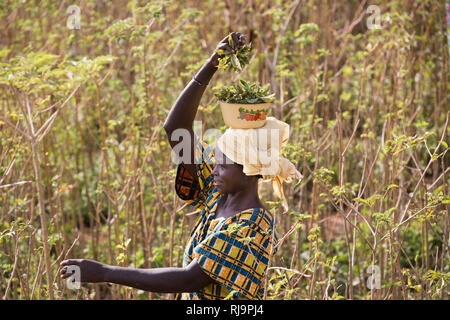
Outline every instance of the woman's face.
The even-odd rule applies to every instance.
[[[223,154],[217,146],[215,150],[215,155],[216,163],[213,172],[214,181],[214,185],[222,196],[230,193],[234,193],[248,188],[251,179],[243,173],[243,169],[241,165],[235,163],[230,159]]]

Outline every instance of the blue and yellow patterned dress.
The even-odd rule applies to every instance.
[[[187,267],[196,257],[198,265],[215,281],[197,292],[184,293],[182,299],[262,299],[264,292],[264,278],[270,255],[277,240],[273,230],[273,218],[270,212],[261,208],[255,208],[244,210],[229,218],[215,218],[217,207],[221,196],[213,184],[213,172],[215,161],[213,150],[204,142],[197,139],[195,150],[197,177],[193,178],[183,165],[179,164],[175,185],[178,196],[183,200],[201,211],[201,216],[192,231],[184,253],[183,265]]]

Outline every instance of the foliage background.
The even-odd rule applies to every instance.
[[[198,215],[176,197],[173,186],[176,170],[162,125],[175,99],[222,38],[233,30],[243,32],[254,47],[250,64],[240,75],[219,71],[210,85],[228,84],[240,78],[270,85],[277,98],[271,113],[291,125],[291,139],[285,151],[305,177],[300,184],[284,185],[291,212],[283,216],[269,185],[261,184],[261,196],[275,215],[280,248],[272,258],[265,285],[267,299],[448,299],[449,266],[448,171],[448,59],[446,3],[438,0],[349,1],[267,0],[233,1],[51,1],[7,0],[0,2],[0,295],[5,299],[175,299],[176,295],[150,293],[110,284],[84,285],[81,290],[69,290],[57,275],[60,260],[71,257],[96,259],[109,264],[147,268],[181,266],[183,249],[191,229]],[[206,90],[196,119],[201,120],[204,128],[225,128],[211,89]],[[67,9],[73,4],[80,8],[80,29],[69,28],[74,12]],[[380,10],[380,20],[367,10],[373,4]],[[368,28],[370,21],[380,28]]]

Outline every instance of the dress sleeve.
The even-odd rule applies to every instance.
[[[262,298],[262,293],[264,285],[264,275],[268,264],[271,251],[271,238],[272,232],[262,231],[257,225],[243,221],[239,221],[228,225],[226,230],[222,230],[212,233],[208,236],[194,248],[194,258],[196,258],[198,264],[207,275],[220,284],[226,287],[233,294],[232,298],[242,298],[254,300]]]
[[[212,174],[215,164],[214,154],[209,145],[207,144],[196,136],[194,144],[194,160],[196,164],[196,170],[197,176],[193,177],[181,162],[178,166],[175,184],[176,193],[185,202],[201,210],[205,207],[207,200],[213,188],[213,174]]]

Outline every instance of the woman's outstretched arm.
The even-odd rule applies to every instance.
[[[176,268],[172,267],[166,268],[142,269],[131,268],[112,266],[101,263],[97,261],[85,259],[71,259],[61,262],[61,276],[64,280],[74,274],[73,268],[69,272],[68,266],[77,266],[80,273],[80,282],[89,282],[93,283],[104,282],[114,283],[152,292],[167,293],[192,292],[197,291],[214,281],[206,274],[202,271],[201,267],[197,264],[196,260],[192,261],[186,268]]]

